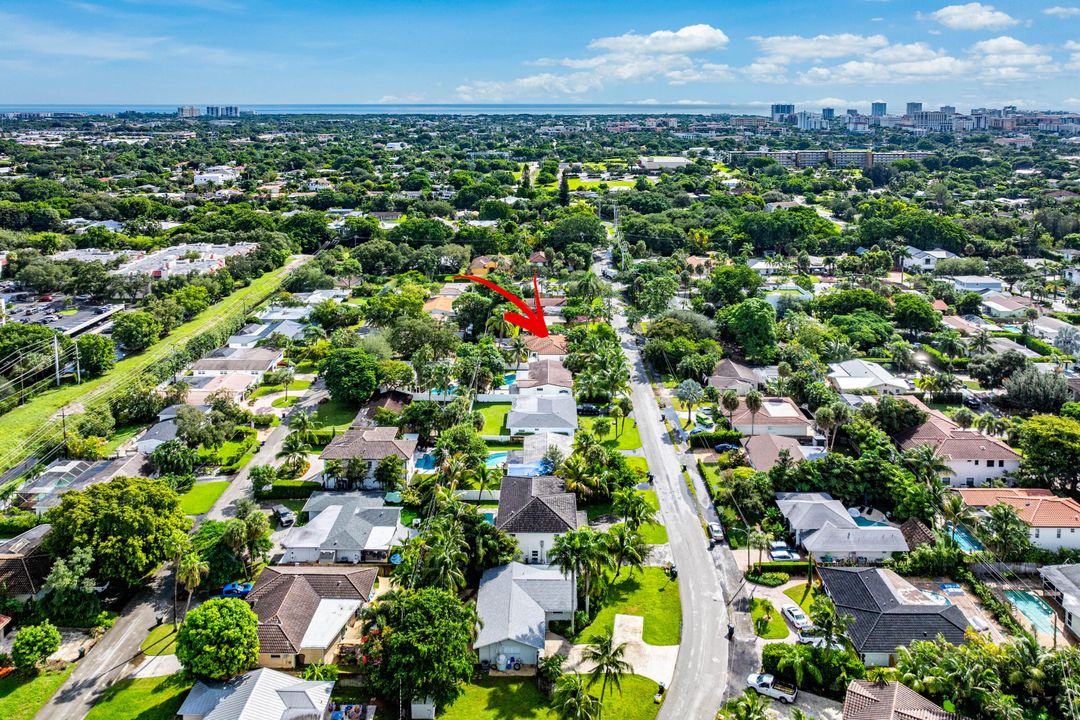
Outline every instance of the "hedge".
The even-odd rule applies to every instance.
[[[1052,317],[1075,325],[1080,324],[1080,313],[1066,312],[1060,312],[1056,311],[1048,314]]]
[[[322,485],[316,482],[296,480],[278,480],[273,483],[270,489],[258,494],[259,499],[307,499],[312,493],[323,489]]]
[[[856,654],[849,650],[839,651],[826,648],[811,647],[813,663],[820,671],[822,676],[822,683],[818,684],[809,673],[804,674],[802,689],[833,698],[842,698],[846,690],[848,680],[864,678],[866,668]],[[791,665],[781,671],[779,666],[782,659],[796,650],[798,646],[787,643],[766,643],[762,652],[762,662],[763,672],[773,675],[794,685],[795,679]],[[847,679],[840,683],[836,682],[843,674]]]
[[[804,561],[769,561],[758,564],[756,562],[753,567],[763,573],[774,572],[778,572],[796,576],[805,576],[808,568],[808,562]]]
[[[0,515],[0,535],[9,536],[13,536],[18,535],[42,523],[42,518],[35,513],[29,511],[17,510],[10,510]]]
[[[935,367],[941,370],[953,369],[953,370],[966,368],[971,360],[965,357],[948,357],[935,348],[927,344],[921,344],[921,349],[927,353],[931,358]]]
[[[992,613],[997,621],[1013,635],[1020,635],[1027,632],[1017,621],[1010,606],[996,597],[989,588],[966,567],[961,567],[954,571],[956,579],[969,584],[982,605]]]
[[[745,579],[749,582],[773,588],[786,584],[790,580],[790,576],[786,573],[780,572],[774,572],[756,573],[751,570],[747,570],[745,574]]]
[[[740,432],[733,430],[720,430],[700,433],[689,436],[689,443],[691,447],[706,448],[711,448],[719,444],[731,444],[738,445],[742,436]]]

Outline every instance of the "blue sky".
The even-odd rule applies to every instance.
[[[961,2],[909,0],[752,0],[686,3],[627,0],[526,1],[320,0],[0,0],[0,104],[223,103],[657,103],[762,105],[787,100],[803,106],[865,107],[871,100],[887,100],[895,109],[908,99],[957,106],[1017,104],[1028,108],[1080,108],[1080,0]]]

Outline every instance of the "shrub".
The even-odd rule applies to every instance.
[[[40,662],[59,649],[61,639],[59,631],[49,621],[45,621],[39,625],[28,625],[23,627],[17,632],[12,645],[12,658],[16,667],[21,671],[28,673],[35,671]]]
[[[825,648],[812,648],[813,661],[822,673],[822,681],[819,685],[808,673],[804,675],[802,689],[836,698],[842,698],[849,680],[862,678],[865,674],[865,668],[857,654],[849,650],[838,651]],[[793,684],[795,679],[790,667],[780,670],[780,661],[796,650],[796,645],[784,643],[767,643],[762,652],[762,663],[763,671]]]
[[[323,489],[322,485],[316,482],[297,480],[278,480],[273,483],[269,489],[258,495],[259,499],[307,499],[312,493]]]
[[[773,572],[757,573],[747,569],[745,576],[746,580],[750,582],[768,587],[778,587],[785,584],[790,580],[790,576],[786,573],[780,572]]]
[[[184,669],[197,676],[219,680],[231,678],[247,670],[258,661],[259,641],[257,631],[258,619],[245,601],[234,598],[208,600],[189,612],[180,628],[176,642],[176,655]]]
[[[804,561],[767,561],[753,566],[762,573],[778,573],[797,576],[805,576],[808,569],[808,563]]]
[[[40,516],[33,512],[15,509],[11,509],[0,515],[0,534],[10,536],[20,534],[38,525],[42,522]]]
[[[705,432],[689,436],[689,443],[691,447],[706,448],[711,448],[719,444],[738,444],[742,436],[738,431],[732,430],[715,430],[717,431]]]

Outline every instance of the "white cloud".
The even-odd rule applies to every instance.
[[[534,66],[559,69],[507,80],[489,80],[467,81],[458,86],[457,93],[462,100],[494,102],[527,98],[547,98],[552,95],[577,96],[603,90],[607,85],[660,80],[670,85],[685,85],[690,83],[730,81],[736,75],[729,66],[700,56],[724,50],[730,40],[722,30],[699,23],[673,31],[663,30],[644,35],[631,32],[622,35],[598,38],[588,43],[588,48],[602,52],[588,57],[543,58],[525,64]]]
[[[1080,42],[1073,41],[1069,41],[1064,44],[1065,49],[1071,52],[1070,60],[1066,66],[1068,69],[1080,71]]]
[[[828,35],[824,34],[810,37],[794,35],[778,36],[755,36],[750,38],[756,42],[765,57],[765,62],[780,63],[789,63],[796,59],[808,59],[812,60],[836,58],[860,54],[889,44],[887,38],[881,34],[866,36],[848,33]]]
[[[1054,6],[1043,10],[1044,14],[1061,18],[1075,17],[1080,16],[1080,7]]]
[[[981,79],[991,81],[1014,81],[1030,79],[1037,76],[1056,72],[1058,68],[1053,63],[1053,59],[1042,46],[1029,44],[1009,36],[1000,36],[995,38],[978,42],[973,45],[970,51],[979,69],[978,74]]]
[[[998,29],[1018,24],[1020,22],[1004,12],[996,10],[993,5],[987,5],[977,2],[971,2],[966,4],[946,6],[930,14],[930,18],[951,29],[964,30]]]

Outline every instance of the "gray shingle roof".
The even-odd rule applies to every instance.
[[[483,623],[473,647],[478,648],[506,640],[513,640],[538,649],[544,648],[547,613],[568,613],[574,610],[574,587],[571,579],[555,566],[528,565],[513,562],[507,565],[488,569],[481,579],[477,601],[477,613]]]
[[[802,545],[806,550],[819,556],[824,554],[862,552],[903,552],[909,549],[904,537],[899,528],[883,526],[879,527],[838,527],[827,521],[822,527],[803,538]]]
[[[566,396],[543,397],[539,396],[518,396],[513,399],[513,405],[507,416],[507,426],[511,428],[524,426],[556,430],[565,429],[576,429],[578,425],[576,403],[572,397]]]
[[[562,479],[552,476],[526,477],[508,476],[503,479],[500,491],[500,501],[496,521],[498,527],[507,533],[560,533],[576,529],[584,523],[581,514],[577,511],[576,496],[565,491]]]

